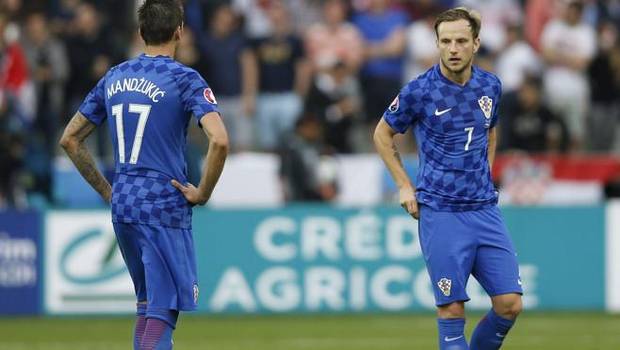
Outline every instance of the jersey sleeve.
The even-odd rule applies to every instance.
[[[89,93],[84,100],[80,106],[78,110],[81,114],[94,124],[98,126],[105,120],[107,116],[106,112],[105,99],[105,75],[99,81],[93,89]]]
[[[414,95],[414,84],[411,83],[402,88],[399,94],[392,102],[384,113],[383,118],[393,130],[399,133],[405,133],[409,127],[413,125],[417,120],[418,113],[416,111],[416,99]]]
[[[215,112],[219,113],[215,96],[213,92],[206,82],[196,71],[190,70],[184,72],[183,76],[179,81],[179,87],[181,95],[181,98],[185,111],[192,114],[197,120],[199,122],[204,115],[211,112]]]
[[[499,105],[501,101],[502,89],[502,85],[498,78],[497,83],[497,95],[496,102],[493,107],[490,125],[490,128],[494,128],[497,124],[499,120]]]

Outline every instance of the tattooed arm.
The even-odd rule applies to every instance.
[[[394,138],[395,132],[386,121],[382,117],[375,130],[373,140],[377,150],[391,174],[391,175],[399,189],[400,201],[401,206],[412,216],[416,219],[420,218],[417,203],[415,196],[415,189],[410,180],[404,168],[398,151],[394,143]]]
[[[60,141],[60,144],[85,180],[96,190],[108,204],[111,199],[111,186],[95,165],[95,161],[84,143],[85,140],[97,126],[84,117],[81,113],[77,112],[67,125]]]

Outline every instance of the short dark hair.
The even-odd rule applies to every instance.
[[[472,34],[474,39],[478,38],[480,32],[481,24],[481,19],[480,15],[476,12],[468,9],[464,7],[457,7],[443,12],[438,15],[435,22],[434,27],[437,38],[438,36],[438,28],[441,23],[446,22],[451,22],[460,20],[464,20],[468,21],[471,29]]]
[[[138,21],[140,34],[146,45],[158,45],[166,43],[172,40],[175,32],[183,23],[183,8],[181,4],[178,0],[145,0],[138,10]]]

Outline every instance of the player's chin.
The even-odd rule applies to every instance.
[[[460,61],[451,61],[449,65],[448,66],[449,70],[453,72],[454,73],[459,74],[466,70],[467,64],[462,60],[458,60]]]

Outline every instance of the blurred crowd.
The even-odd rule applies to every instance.
[[[446,8],[462,5],[478,10],[483,17],[482,46],[475,63],[498,74],[503,83],[500,120],[500,150],[520,150],[528,152],[591,152],[620,153],[620,39],[620,0],[221,0],[185,0],[185,32],[177,52],[177,60],[200,71],[214,91],[229,132],[233,151],[277,152],[282,158],[281,175],[287,200],[329,200],[337,190],[320,179],[333,173],[331,155],[372,151],[370,132],[402,85],[438,62],[433,25],[435,16]],[[42,1],[0,0],[0,206],[26,207],[28,194],[37,193],[53,204],[52,177],[59,133],[89,90],[110,67],[140,53],[143,46],[136,30],[135,15],[139,0],[54,0]],[[188,152],[190,179],[197,179],[199,160],[206,144],[200,131],[191,127]],[[99,129],[91,147],[104,167],[112,164],[113,157],[105,128]]]

